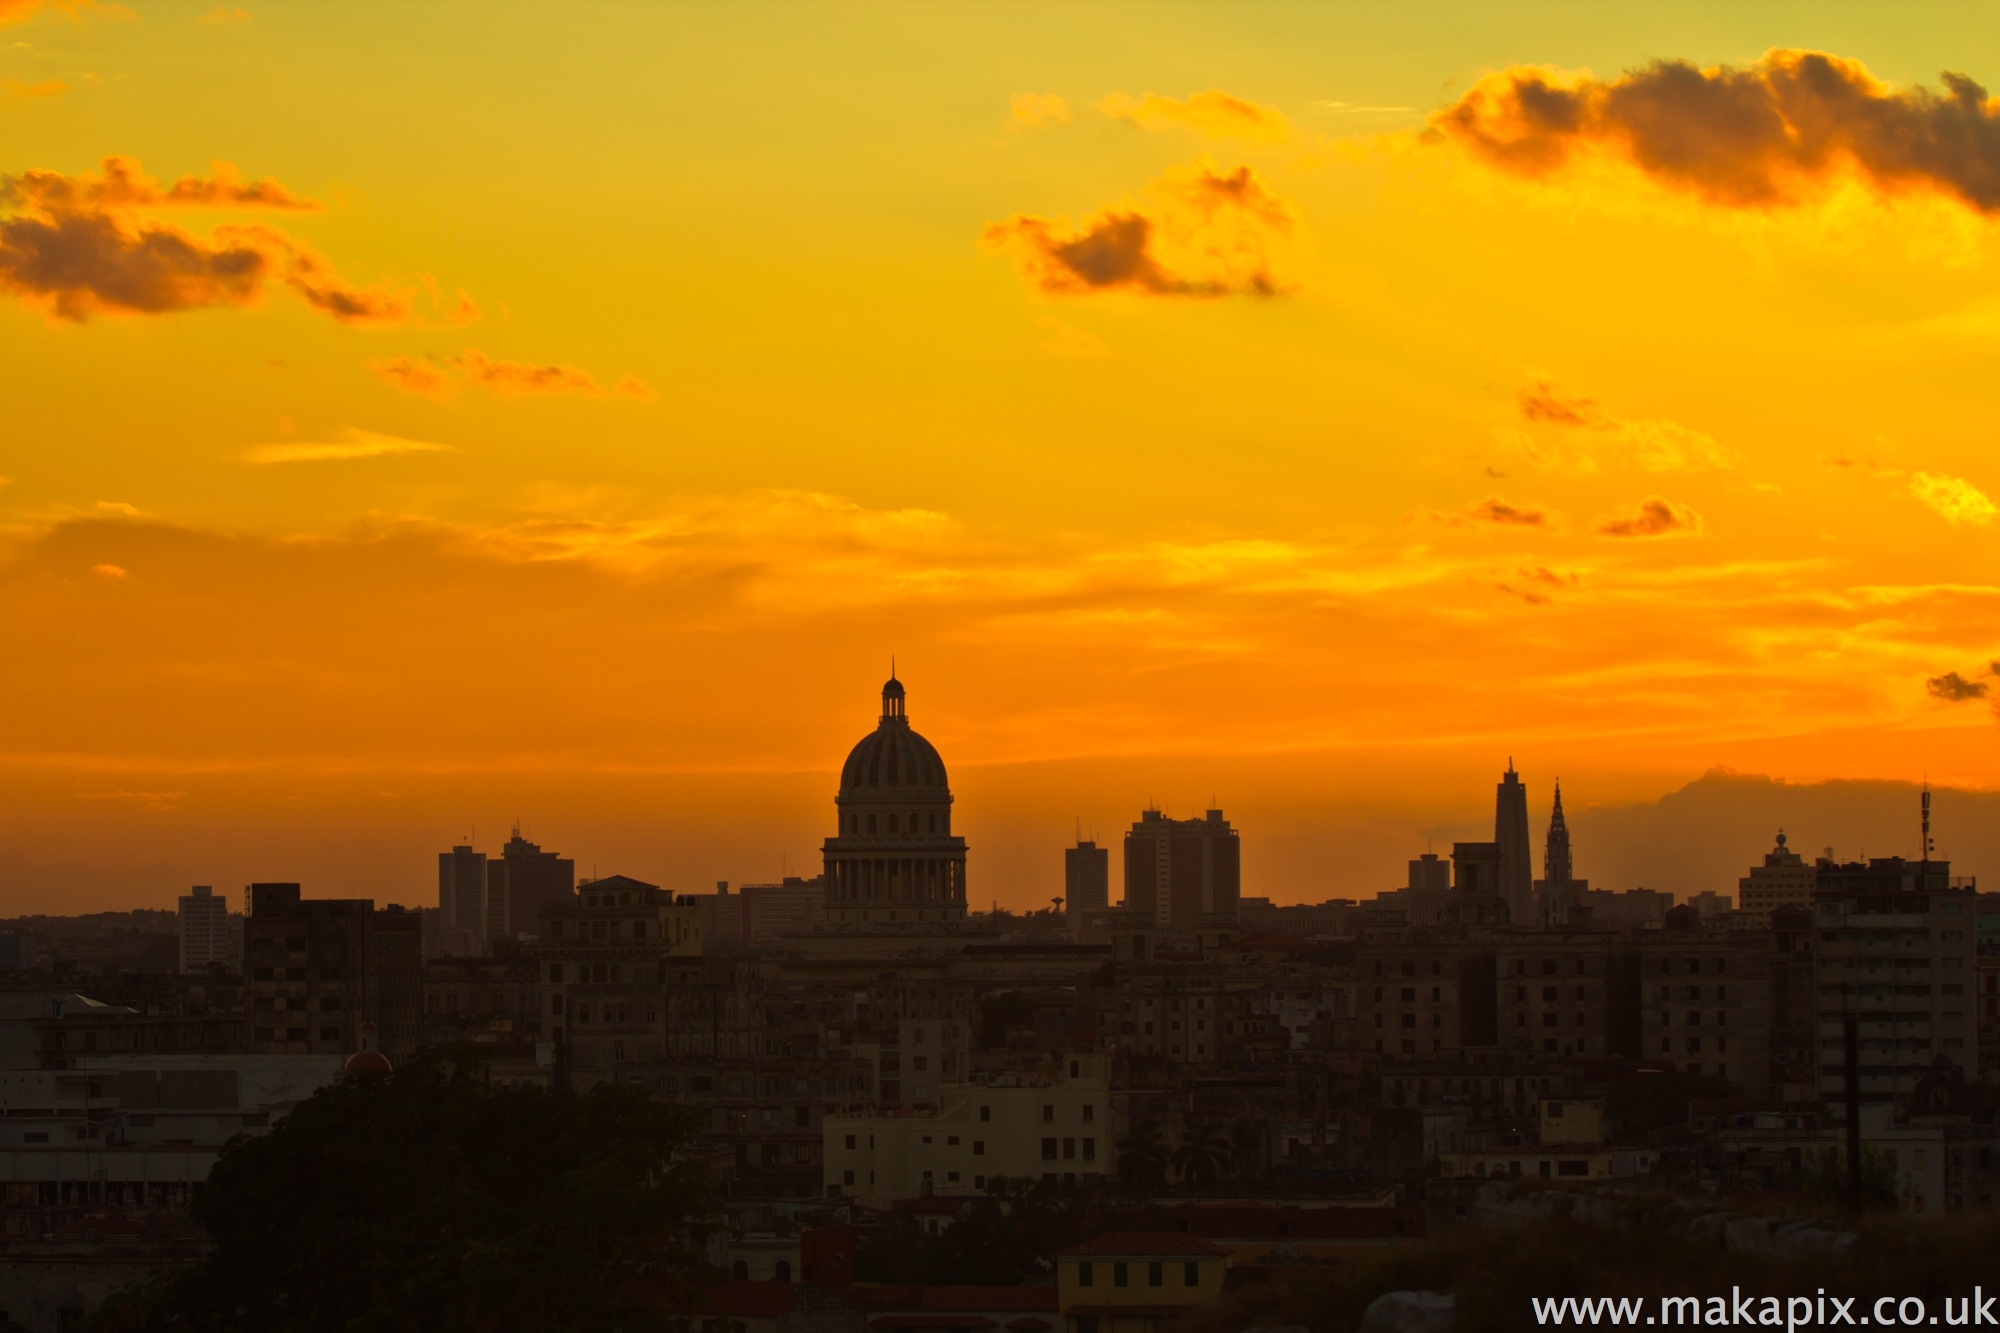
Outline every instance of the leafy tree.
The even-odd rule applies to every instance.
[[[1800,1177],[1801,1191],[1811,1203],[1822,1208],[1841,1208],[1851,1200],[1845,1149],[1829,1147],[1812,1155]],[[1861,1202],[1863,1210],[1893,1208],[1898,1200],[1897,1174],[1886,1151],[1864,1144],[1861,1150]]]
[[[1225,1173],[1231,1160],[1232,1144],[1222,1128],[1215,1123],[1190,1123],[1183,1127],[1181,1140],[1172,1153],[1172,1163],[1183,1184],[1198,1189],[1212,1189]]]
[[[1684,1073],[1648,1073],[1615,1079],[1606,1087],[1606,1113],[1619,1135],[1638,1138],[1685,1123],[1691,1102],[1741,1096],[1741,1087],[1716,1078]]]
[[[1159,1188],[1164,1186],[1169,1158],[1169,1153],[1157,1123],[1149,1117],[1134,1121],[1129,1135],[1120,1145],[1118,1172],[1121,1182],[1135,1189]]]
[[[858,1280],[915,1283],[1005,1285],[1052,1280],[1055,1254],[1104,1231],[1121,1227],[1117,1205],[1090,1191],[1031,1179],[993,1178],[983,1196],[968,1199],[962,1212],[934,1237],[907,1214],[898,1214],[855,1256]]]
[[[1269,1122],[1253,1116],[1240,1116],[1231,1123],[1230,1134],[1232,1153],[1232,1170],[1236,1175],[1246,1177],[1258,1175],[1264,1162],[1263,1151],[1270,1134]]]
[[[393,1333],[467,1329],[490,1333],[551,1329],[631,1333],[676,1327],[701,1269],[689,1221],[708,1197],[702,1175],[678,1156],[689,1129],[681,1113],[632,1087],[600,1086],[585,1096],[491,1086],[471,1064],[433,1055],[389,1075],[348,1077],[301,1104],[263,1137],[236,1139],[224,1149],[194,1208],[215,1246],[204,1261],[102,1308],[93,1326],[122,1333],[172,1328],[208,1333]]]

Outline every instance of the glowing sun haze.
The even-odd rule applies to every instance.
[[[1569,5],[342,6],[0,2],[0,912],[165,904],[188,883],[301,878],[309,891],[428,902],[435,852],[472,831],[490,848],[513,817],[580,863],[685,888],[813,871],[844,751],[868,727],[893,653],[919,727],[950,764],[978,902],[1045,903],[1078,819],[1110,841],[1149,799],[1180,813],[1218,802],[1245,833],[1246,891],[1291,900],[1374,893],[1431,839],[1474,836],[1510,754],[1543,809],[1560,774],[1590,876],[1589,809],[1650,800],[1719,765],[1801,784],[1852,777],[2000,787],[2000,378],[2000,33],[1981,6]],[[1746,864],[1766,848],[1737,829],[1715,864]]]

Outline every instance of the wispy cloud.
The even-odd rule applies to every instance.
[[[1011,123],[1021,128],[1038,128],[1068,123],[1072,116],[1066,100],[1058,94],[1017,93],[1011,98],[1010,117]]]
[[[198,22],[206,25],[215,26],[239,24],[251,21],[253,16],[249,11],[239,6],[218,4],[199,17]]]
[[[1293,288],[1280,255],[1297,226],[1295,212],[1246,165],[1226,172],[1205,161],[1172,170],[1152,185],[1145,200],[1105,210],[1079,226],[1024,213],[986,227],[980,240],[988,249],[1013,253],[1025,277],[1041,291],[1056,294],[1124,292],[1155,296],[1279,295]]]
[[[491,358],[477,349],[469,348],[455,356],[436,358],[429,356],[400,356],[370,361],[370,369],[383,380],[408,393],[440,399],[451,398],[462,386],[471,385],[504,396],[600,396],[607,391],[588,371],[562,363],[534,363]],[[611,394],[650,401],[655,393],[635,375],[625,375],[611,385]]]
[[[1591,473],[1618,462],[1654,472],[1730,468],[1735,456],[1707,434],[1672,421],[1649,419],[1624,419],[1607,412],[1592,398],[1564,393],[1547,381],[1537,381],[1516,394],[1520,417],[1530,424],[1556,428],[1540,437],[1521,431],[1512,437],[1537,468]]]
[[[1965,479],[1943,474],[1916,472],[1909,482],[1909,489],[1917,499],[1954,525],[1969,526],[1983,526],[1991,522],[2000,511],[1986,494]]]
[[[240,455],[243,462],[260,465],[300,462],[339,461],[381,457],[413,453],[456,452],[455,446],[415,440],[358,429],[347,429],[337,441],[269,443],[253,446]]]
[[[1342,101],[1328,100],[1322,100],[1312,103],[1313,109],[1336,114],[1371,114],[1404,113],[1412,112],[1414,108],[1406,106],[1382,106],[1354,105]]]
[[[1148,92],[1138,99],[1122,93],[1113,94],[1098,102],[1098,109],[1109,118],[1126,121],[1149,130],[1180,127],[1210,138],[1224,138],[1276,144],[1290,139],[1295,130],[1283,112],[1211,88],[1181,100]]]
[[[1620,538],[1695,535],[1702,530],[1701,518],[1693,511],[1656,495],[1646,499],[1631,509],[1605,517],[1598,523],[1597,530],[1601,535]]]
[[[1547,512],[1536,508],[1514,504],[1497,497],[1487,497],[1458,514],[1451,516],[1451,521],[1460,524],[1486,524],[1507,527],[1542,529],[1551,526],[1552,518]]]

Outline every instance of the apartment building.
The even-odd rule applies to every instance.
[[[1112,1174],[1116,1166],[1106,1056],[1080,1053],[1060,1057],[1035,1076],[1018,1076],[1013,1083],[959,1084],[944,1088],[935,1113],[827,1116],[823,1127],[825,1193],[881,1209],[898,1200],[933,1194],[976,1194],[994,1178],[1039,1179],[1074,1184],[1086,1177]]]
[[[1977,1033],[1977,890],[1973,879],[1952,877],[1948,861],[1913,862],[1894,857],[1842,864],[1819,860],[1813,905],[1818,1090],[1831,1103],[1841,1103],[1845,1086],[1845,1024],[1851,1018],[1857,1022],[1860,1090],[1863,1101],[1888,1101],[1907,1095],[1941,1053],[1971,1079],[1979,1077],[1980,1055]]]
[[[215,963],[233,966],[239,961],[241,938],[232,929],[226,895],[215,895],[211,886],[199,885],[179,898],[177,918],[180,973],[202,972]]]
[[[1671,1063],[1677,1071],[1723,1079],[1740,1085],[1752,1100],[1764,1100],[1770,1089],[1772,1006],[1769,936],[1761,932],[1731,931],[1720,925],[1666,930],[1647,942],[1640,959],[1639,987],[1640,1053],[1646,1059]]]
[[[555,1045],[556,1059],[577,1091],[610,1078],[622,1062],[658,1060],[669,1052],[670,993],[710,995],[702,963],[702,912],[696,904],[677,902],[674,894],[624,875],[587,882],[573,894],[539,905],[538,929],[521,949],[537,966],[541,1026]],[[718,1028],[726,1019],[737,1030],[755,1015],[731,1013],[726,1005],[706,1015]]]
[[[364,1020],[377,1025],[381,1050],[394,1061],[412,1055],[422,1042],[421,916],[393,905],[379,910],[368,899],[303,899],[297,883],[254,883],[248,888],[249,915],[245,924],[245,999],[252,1052],[296,1055],[349,1054],[359,1049],[358,1027]]]

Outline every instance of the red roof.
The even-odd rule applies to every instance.
[[[700,1309],[703,1314],[713,1316],[719,1315],[740,1318],[779,1318],[792,1312],[797,1302],[797,1286],[790,1283],[736,1280],[703,1289],[700,1298]]]
[[[1227,1256],[1230,1251],[1192,1234],[1179,1231],[1106,1232],[1061,1254],[1065,1256],[1088,1257],[1163,1258],[1181,1258]]]
[[[997,1327],[996,1321],[985,1316],[962,1314],[883,1314],[869,1319],[869,1326],[878,1329],[991,1329]]]

